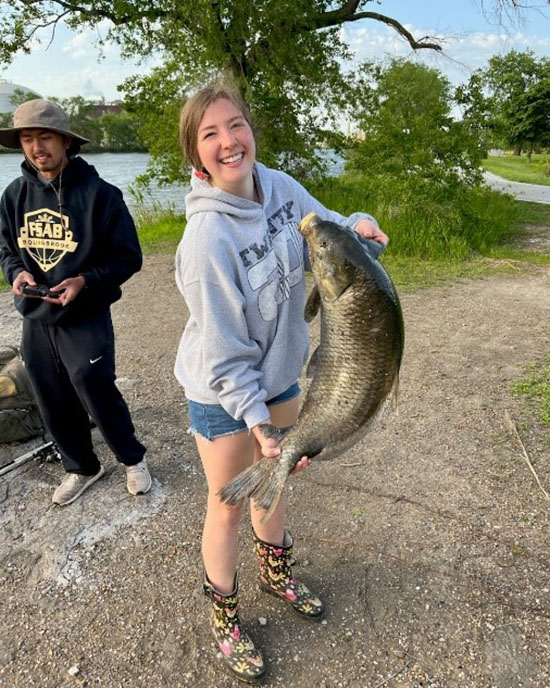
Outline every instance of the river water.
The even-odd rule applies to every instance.
[[[135,178],[146,170],[150,157],[147,153],[93,153],[87,154],[83,151],[82,157],[88,162],[94,166],[101,177],[119,188],[123,193],[126,202],[131,211],[136,209],[138,202],[131,192],[131,188],[135,185]],[[184,212],[184,198],[190,188],[184,184],[165,186],[151,185],[148,194],[144,197],[143,205],[150,207],[157,203],[165,207],[172,207],[178,212]],[[22,160],[21,153],[0,154],[0,194],[13,179],[20,175],[20,167]],[[332,174],[339,174],[343,163],[335,158],[329,158]],[[320,151],[320,155],[329,155],[328,151]]]
[[[145,153],[92,153],[81,156],[88,162],[94,166],[101,177],[118,187],[123,193],[128,207],[132,210],[136,208],[138,202],[129,190],[134,184],[137,176],[145,172],[150,156]],[[153,185],[144,200],[144,205],[151,206],[156,202],[166,206],[171,206],[180,213],[184,211],[184,198],[189,188],[181,184],[164,187]],[[0,154],[0,193],[14,179],[20,175],[20,167],[22,160],[22,153]]]

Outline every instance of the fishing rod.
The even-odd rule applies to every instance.
[[[7,463],[0,466],[0,477],[31,461],[38,461],[53,462],[61,460],[61,456],[58,448],[54,441],[47,441],[42,444],[32,449],[28,452],[18,457]],[[97,425],[90,419],[90,428],[93,429]]]
[[[61,457],[58,449],[56,445],[53,441],[47,441],[24,454],[1,466],[0,469],[0,476],[1,476],[31,461],[36,460],[51,462],[61,460]]]

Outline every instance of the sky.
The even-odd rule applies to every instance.
[[[444,45],[444,54],[426,50],[413,52],[405,41],[392,29],[376,21],[366,20],[346,25],[341,33],[353,52],[355,61],[393,56],[415,59],[440,70],[455,85],[466,82],[473,70],[487,66],[490,57],[513,50],[522,51],[529,49],[538,57],[550,57],[550,5],[544,0],[524,0],[523,4],[529,4],[535,7],[524,12],[522,21],[518,21],[515,16],[507,17],[502,25],[483,13],[482,5],[489,9],[496,5],[498,0],[381,0],[365,6],[366,10],[380,12],[398,20],[416,37],[428,35],[440,39]],[[31,89],[42,96],[64,98],[79,95],[89,99],[103,99],[109,102],[121,97],[116,87],[128,76],[149,70],[153,63],[141,65],[131,61],[122,62],[116,45],[106,45],[102,59],[94,42],[99,34],[106,34],[106,24],[93,31],[77,34],[59,26],[50,45],[48,35],[42,45],[36,45],[30,55],[18,55],[10,66],[0,70],[0,78]]]

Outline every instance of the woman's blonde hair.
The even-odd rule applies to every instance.
[[[179,138],[184,157],[197,170],[202,170],[202,163],[197,151],[198,130],[206,110],[213,103],[220,99],[225,99],[231,102],[242,114],[254,133],[254,128],[249,110],[238,90],[224,83],[217,83],[202,89],[193,95],[182,108],[179,125]]]

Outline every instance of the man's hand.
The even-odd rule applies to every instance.
[[[385,246],[389,243],[389,237],[378,227],[371,220],[363,219],[356,224],[355,229],[364,238],[373,240]]]
[[[12,290],[16,295],[21,296],[25,295],[21,292],[21,288],[24,284],[28,284],[32,286],[36,286],[36,282],[32,274],[24,270],[19,272],[15,278],[12,286]]]
[[[84,288],[85,284],[84,277],[80,276],[68,278],[56,285],[51,287],[49,291],[56,292],[62,292],[58,298],[43,297],[43,300],[51,303],[60,305],[64,307],[74,300],[80,291]]]

